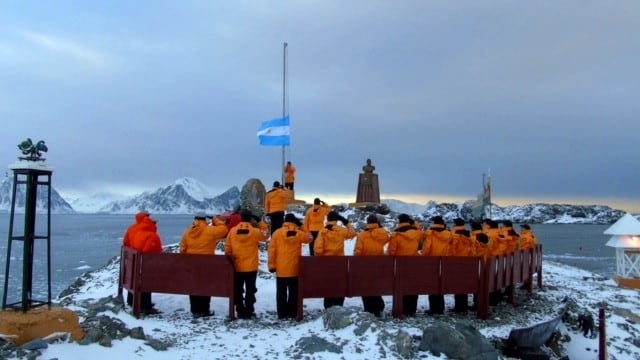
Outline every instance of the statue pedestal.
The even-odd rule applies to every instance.
[[[373,173],[363,173],[359,175],[358,188],[356,200],[356,203],[371,203],[380,204],[380,193],[378,179],[378,175]]]

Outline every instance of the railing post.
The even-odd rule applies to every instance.
[[[605,312],[604,305],[601,305],[599,309],[599,322],[598,326],[599,332],[599,360],[608,360],[608,355],[606,341],[606,331]]]

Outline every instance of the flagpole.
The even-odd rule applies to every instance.
[[[286,102],[286,92],[287,58],[287,42],[284,42],[283,47],[283,91],[282,114],[282,118],[286,117],[287,113]],[[281,170],[281,183],[284,184],[284,178],[285,156],[285,145],[282,145],[282,163],[280,168]]]

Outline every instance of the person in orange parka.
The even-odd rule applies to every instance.
[[[416,227],[415,222],[409,215],[403,213],[398,216],[398,224],[390,236],[388,251],[389,256],[418,256],[420,243],[423,241],[424,233]],[[403,315],[411,317],[415,316],[417,309],[418,295],[403,295],[402,301],[403,305],[402,309]]]
[[[484,231],[489,238],[488,249],[489,247],[489,256],[496,256],[505,254],[506,248],[505,238],[503,234],[498,225],[497,221],[490,219],[484,219],[485,226]]]
[[[367,217],[366,222],[367,222],[366,229],[359,233],[358,236],[354,251],[354,256],[380,256],[384,255],[384,247],[388,244],[390,235],[388,231],[382,227],[376,214],[372,214]],[[363,307],[365,311],[373,314],[377,317],[381,317],[383,311],[385,306],[382,296],[362,296]]]
[[[490,240],[484,231],[482,223],[475,221],[470,222],[471,230],[471,239],[474,245],[474,252],[473,256],[481,257],[483,261],[486,261],[489,256],[490,258],[490,250],[488,244]],[[473,294],[473,304],[472,309],[477,309],[478,294]]]
[[[265,242],[268,238],[268,232],[252,225],[253,214],[247,210],[241,210],[241,222],[229,231],[225,245],[225,254],[229,256],[234,264],[235,272],[234,295],[236,312],[239,318],[244,319],[248,319],[255,316],[254,310],[256,288],[257,271],[259,266],[259,242]]]
[[[192,223],[184,232],[180,244],[180,252],[184,254],[214,255],[218,242],[225,237],[228,232],[227,227],[222,219],[215,217],[212,220],[212,225],[207,224],[207,216],[203,213],[196,214]],[[210,306],[211,296],[189,295],[190,305],[190,310],[194,317],[206,317],[214,314],[210,311]]]
[[[283,171],[284,173],[284,186],[288,189],[293,191],[294,189],[296,170],[295,166],[292,165],[291,161],[288,161]]]
[[[274,232],[271,239],[268,250],[268,265],[269,271],[276,274],[276,295],[277,315],[279,319],[292,318],[296,318],[298,310],[298,278],[302,244],[310,243],[311,239],[310,234],[298,228],[303,225],[300,220],[293,214],[290,213],[285,215],[284,223],[282,227]]]
[[[138,228],[131,237],[131,247],[137,251],[143,253],[162,253],[163,251],[161,239],[157,232],[157,223],[148,215],[142,218]],[[152,314],[157,314],[158,310],[152,307],[151,293],[145,292],[141,292],[141,309],[142,313],[147,315]]]
[[[303,229],[311,234],[312,238],[311,242],[309,244],[309,253],[312,257],[314,254],[314,249],[315,241],[320,231],[324,226],[326,215],[331,211],[331,207],[319,198],[315,198],[312,207],[308,209],[305,215]]]
[[[445,225],[444,219],[440,216],[435,216],[431,219],[432,225],[425,233],[425,245],[423,249],[423,256],[448,256],[452,239],[452,235]],[[445,306],[444,295],[440,294],[428,295],[429,307],[428,314],[443,314]]]
[[[315,256],[344,256],[344,242],[357,236],[357,233],[351,223],[345,218],[335,211],[330,211],[327,215],[327,224],[320,232],[315,242],[315,248],[314,250]],[[324,298],[324,309],[334,306],[343,306],[344,302],[344,297],[339,297],[335,298]],[[344,226],[339,225],[337,221],[341,221]]]
[[[140,229],[140,224],[144,218],[149,216],[149,212],[142,210],[135,215],[135,223],[129,226],[126,231],[123,237],[123,246],[127,247],[132,248],[132,241],[133,235]],[[133,294],[129,291],[127,291],[127,297],[126,302],[130,307],[133,302]]]
[[[470,233],[466,228],[464,220],[460,218],[456,218],[454,221],[454,226],[452,230],[452,236],[451,245],[449,249],[449,256],[461,256],[466,257],[473,256],[473,244],[470,237]],[[454,307],[453,311],[457,313],[465,313],[468,309],[468,294],[458,293],[460,294],[454,294]]]
[[[520,248],[520,237],[518,233],[513,229],[513,224],[511,220],[505,220],[502,222],[502,226],[501,230],[505,240],[505,252],[506,254],[514,252]]]
[[[287,208],[288,204],[293,198],[293,192],[290,190],[282,187],[279,181],[274,181],[272,189],[268,191],[265,197],[265,214],[270,217],[271,234],[282,226],[284,219],[285,211]]]
[[[535,235],[532,231],[530,226],[526,224],[519,225],[521,229],[520,238],[520,248],[524,250],[533,248],[538,244],[537,239]]]

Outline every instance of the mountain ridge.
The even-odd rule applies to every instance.
[[[153,190],[145,191],[135,196],[127,197],[115,194],[97,194],[90,197],[66,200],[52,187],[52,213],[62,213],[66,214],[83,213],[133,214],[143,209],[156,214],[192,214],[198,212],[204,212],[208,214],[216,214],[236,208],[241,205],[240,190],[235,185],[218,195],[212,195],[208,187],[192,177],[181,177],[169,185]],[[486,216],[496,219],[509,220],[519,223],[558,223],[609,224],[614,222],[626,213],[604,205],[582,205],[535,203],[523,205],[510,205],[503,207],[493,204]],[[474,200],[468,200],[462,203],[437,203],[431,200],[425,204],[410,203],[393,199],[380,200],[394,213],[404,213],[421,216],[426,219],[440,214],[448,223],[459,217],[470,219]],[[0,211],[9,211],[11,204],[12,178],[4,178],[0,184]],[[45,212],[46,194],[38,193],[38,212]],[[17,207],[24,206],[24,194],[18,194]],[[333,204],[346,207],[347,204]],[[78,210],[71,205],[76,203]]]

